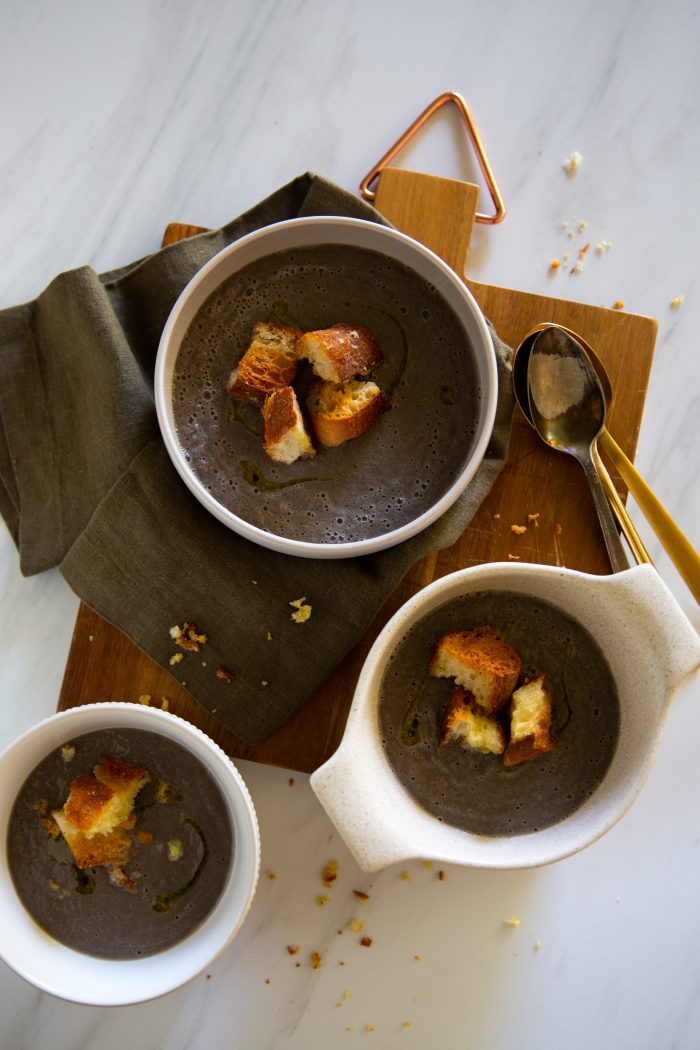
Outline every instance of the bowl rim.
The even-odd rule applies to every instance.
[[[158,998],[187,983],[218,957],[236,936],[250,908],[257,887],[260,865],[260,834],[254,805],[244,780],[228,754],[202,730],[173,713],[129,702],[105,701],[56,712],[27,729],[0,754],[0,785],[8,766],[14,762],[19,766],[13,779],[17,789],[0,792],[0,898],[5,918],[14,914],[14,920],[0,924],[0,957],[18,974],[39,989],[67,1001],[94,1006],[130,1005]],[[167,950],[136,959],[120,960],[106,959],[77,952],[44,932],[18,898],[9,869],[7,849],[7,827],[15,800],[25,778],[52,749],[72,737],[115,725],[161,733],[190,750],[215,779],[227,806],[234,833],[234,855],[226,883],[214,907],[188,936]],[[18,949],[20,940],[24,940],[24,948]]]
[[[484,314],[463,280],[437,254],[415,239],[381,222],[346,216],[323,215],[297,217],[266,225],[239,238],[214,255],[191,279],[177,298],[164,327],[157,352],[154,376],[155,406],[161,434],[172,463],[190,491],[215,518],[245,538],[275,551],[306,558],[336,559],[366,555],[394,546],[420,533],[440,518],[456,501],[474,477],[485,455],[495,423],[498,391],[498,375],[494,345]],[[171,419],[171,402],[167,371],[172,355],[179,351],[179,342],[173,350],[176,329],[192,298],[226,260],[253,245],[300,228],[371,231],[371,235],[407,247],[435,267],[463,302],[479,338],[483,354],[478,356],[486,377],[483,387],[480,430],[468,461],[451,485],[433,505],[406,524],[374,537],[338,543],[326,543],[288,538],[256,526],[221,505],[196,477],[186,460]],[[236,270],[226,273],[226,280]]]

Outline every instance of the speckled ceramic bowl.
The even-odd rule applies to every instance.
[[[156,709],[129,703],[102,703],[75,708],[50,717],[28,730],[0,756],[0,956],[20,975],[39,988],[61,998],[83,1004],[106,1006],[131,1004],[159,997],[181,985],[203,970],[233,939],[248,912],[257,884],[259,868],[259,832],[253,804],[243,780],[228,756],[201,731],[179,717]],[[19,900],[8,866],[7,845],[10,815],[20,787],[38,763],[54,749],[83,734],[111,728],[139,729],[162,735],[192,752],[215,779],[229,812],[234,834],[234,857],[221,896],[202,923],[189,936],[165,951],[139,959],[113,960],[85,955],[58,942],[37,925]]]
[[[645,564],[616,575],[597,577],[562,568],[497,563],[463,570],[435,581],[406,603],[386,626],[369,652],[359,679],[345,732],[338,751],[310,778],[313,789],[364,871],[378,870],[397,861],[418,857],[475,867],[508,869],[542,865],[573,854],[599,838],[619,820],[636,799],[650,770],[674,689],[700,666],[700,639],[654,568]],[[620,706],[619,738],[611,763],[597,789],[578,809],[556,824],[526,834],[497,836],[475,835],[441,821],[415,802],[395,774],[383,748],[378,717],[378,703],[384,671],[408,632],[423,618],[445,604],[477,591],[511,591],[536,597],[556,606],[585,627],[603,652],[616,683]]]

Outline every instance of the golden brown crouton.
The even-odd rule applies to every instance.
[[[374,382],[353,379],[338,384],[322,380],[315,380],[310,390],[307,405],[312,429],[318,442],[325,446],[335,446],[359,436],[382,414],[390,409],[392,403]]]
[[[436,645],[429,669],[431,676],[454,677],[457,684],[472,692],[475,701],[489,714],[493,714],[507,703],[515,687],[521,668],[521,660],[515,650],[509,645],[490,627],[479,627],[469,631],[452,632],[442,637]]]
[[[316,453],[305,427],[294,389],[289,385],[275,391],[267,397],[262,408],[263,424],[263,442],[264,450],[271,459],[286,464],[291,464],[301,457],[314,456]]]
[[[504,762],[505,766],[511,766],[537,755],[551,751],[555,745],[552,730],[552,702],[551,693],[543,674],[515,690],[512,697],[510,721],[510,741],[505,753]]]
[[[259,321],[255,326],[251,343],[230,377],[227,389],[231,395],[263,406],[266,397],[275,390],[289,385],[296,376],[297,366],[296,344],[301,332],[296,329]]]
[[[482,753],[503,754],[506,744],[505,734],[502,726],[498,720],[489,716],[475,702],[472,693],[457,685],[454,690],[442,717],[439,743],[441,746],[454,739],[464,748],[470,748]]]
[[[131,853],[132,841],[128,831],[122,828],[117,828],[107,834],[95,834],[89,837],[79,830],[67,819],[62,811],[54,811],[53,816],[70,849],[77,866],[81,869],[106,865],[120,865],[126,863]]]
[[[328,329],[309,332],[301,336],[296,347],[297,357],[309,359],[315,374],[327,381],[339,383],[358,375],[367,375],[382,359],[382,354],[371,331],[364,327],[339,323]]]

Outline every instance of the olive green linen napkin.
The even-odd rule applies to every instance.
[[[99,276],[87,266],[58,276],[35,301],[0,312],[0,510],[19,550],[21,570],[26,576],[57,565],[76,594],[186,684],[196,699],[242,739],[254,744],[283,723],[309,696],[359,638],[408,568],[424,555],[456,541],[502,470],[507,454],[513,408],[507,348],[494,333],[499,373],[498,417],[487,454],[469,488],[441,519],[420,535],[390,550],[361,558],[325,561],[293,558],[258,546],[230,531],[200,506],[176,474],[159,436],[153,400],[153,372],[159,338],[171,308],[186,283],[216,252],[246,233],[276,221],[303,215],[349,215],[383,221],[371,206],[314,174],[300,176],[221,229],[174,244],[128,267]],[[176,668],[168,662],[176,650],[169,629],[189,619],[209,636],[202,653],[186,653]],[[311,617],[301,624],[292,619],[291,601],[302,598],[313,607]],[[220,664],[234,672],[230,682],[216,676]]]

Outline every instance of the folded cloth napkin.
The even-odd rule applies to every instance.
[[[279,726],[302,704],[364,632],[378,610],[413,562],[457,540],[488,492],[506,460],[513,408],[507,348],[493,332],[500,373],[497,421],[485,459],[465,493],[435,524],[409,541],[376,555],[331,561],[300,559],[264,549],[233,533],[202,508],[177,476],[160,438],[153,401],[153,371],[159,339],[170,310],[186,283],[215,253],[246,233],[276,221],[304,215],[348,215],[383,222],[372,207],[318,176],[305,173],[220,229],[171,245],[127,267],[99,276],[87,266],[58,276],[35,301],[0,312],[0,510],[19,550],[21,571],[27,576],[57,565],[75,593],[167,669],[175,648],[169,629],[188,619],[208,635],[206,650],[197,657],[186,653],[176,672],[197,700],[243,740],[254,744]],[[303,597],[312,607],[312,616],[302,625],[291,619],[290,602]],[[215,675],[220,664],[234,672],[230,683]]]

